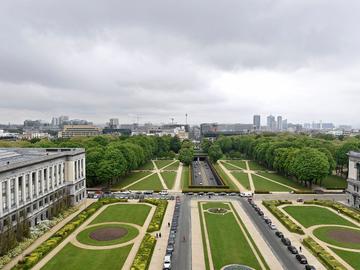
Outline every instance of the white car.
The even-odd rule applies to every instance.
[[[253,196],[252,192],[241,192],[240,195],[242,197],[252,197]]]
[[[166,255],[164,258],[163,269],[166,270],[170,270],[171,268],[171,257],[170,255]]]
[[[163,195],[168,195],[168,191],[167,190],[163,190],[158,194]]]
[[[276,230],[277,228],[274,224],[270,223],[269,226],[271,230]]]

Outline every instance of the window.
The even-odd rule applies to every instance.
[[[49,167],[49,189],[52,189],[53,187],[52,179],[53,169],[52,167]]]
[[[7,192],[7,183],[6,181],[1,183],[2,185],[2,204],[3,210],[7,210],[8,208]]]
[[[32,189],[32,196],[35,197],[36,197],[37,194],[36,193],[35,182],[36,184],[36,174],[34,171],[32,174],[32,179],[31,183],[32,181],[32,187],[31,185]]]
[[[37,208],[37,203],[34,203],[33,206],[33,210],[36,210]]]
[[[24,202],[23,192],[22,188],[23,182],[24,181],[22,176],[21,175],[18,179],[18,190],[19,202],[22,203]]]
[[[14,207],[16,203],[15,196],[15,179],[11,179],[10,182],[10,193],[11,207]]]
[[[44,189],[45,192],[49,191],[48,190],[48,186],[47,179],[48,181],[47,176],[47,169],[44,169],[43,172]]]
[[[38,181],[39,194],[42,194],[42,178],[41,180],[42,175],[42,171],[40,171],[42,170],[38,171],[37,175],[38,177],[37,181]]]

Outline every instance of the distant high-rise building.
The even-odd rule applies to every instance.
[[[307,130],[311,129],[311,124],[309,123],[304,123],[303,127],[305,127],[303,128]]]
[[[59,119],[59,125],[63,125],[64,123],[69,121],[69,116],[60,116]]]
[[[281,131],[282,129],[282,125],[283,119],[282,121],[282,116],[278,116],[277,119],[277,130]]]
[[[288,128],[288,123],[287,119],[283,119],[285,120],[282,120],[282,129],[286,131]]]
[[[270,131],[275,131],[276,127],[276,121],[274,116],[270,115],[267,118],[267,129]]]
[[[261,116],[259,115],[254,115],[253,118],[253,123],[254,127],[256,130],[260,130],[261,124]]]
[[[119,127],[119,119],[115,118],[111,118],[109,122],[109,127],[115,129]]]

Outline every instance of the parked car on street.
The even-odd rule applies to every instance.
[[[316,270],[316,268],[314,266],[310,265],[305,265],[305,270]]]
[[[284,245],[286,246],[290,246],[291,245],[291,241],[287,238],[282,238],[281,240]]]
[[[167,255],[164,257],[163,270],[170,270],[171,268],[171,256],[169,255]]]
[[[298,250],[295,248],[297,247],[295,247],[291,245],[292,246],[288,246],[288,250],[293,254],[298,254]]]
[[[278,231],[276,231],[275,234],[276,236],[282,239],[283,237],[284,239],[284,234],[282,232]]]
[[[296,257],[297,260],[302,264],[307,264],[307,260],[305,256],[301,254],[297,254]]]

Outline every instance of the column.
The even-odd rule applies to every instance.
[[[39,195],[39,188],[38,175],[38,171],[35,171],[35,193],[37,198]]]
[[[43,169],[42,169],[39,171],[40,175],[40,180],[42,184],[41,183],[42,193],[43,195],[45,193],[44,189],[45,191],[45,185],[44,180]]]
[[[18,187],[19,183],[19,179],[17,176],[15,179],[15,201],[16,207],[19,207],[19,192]]]
[[[32,179],[32,172],[30,172],[29,175],[29,187],[30,197],[30,201],[34,200],[33,199],[33,194]]]
[[[0,217],[2,217],[3,211],[3,205],[2,190],[2,183],[0,180]]]
[[[10,184],[10,180],[6,180],[7,196],[7,203],[8,209],[10,212],[11,206],[11,195]]]
[[[27,198],[26,197],[25,187],[26,183],[26,176],[24,175],[22,175],[22,183],[21,187],[22,189],[23,203],[25,206]]]

